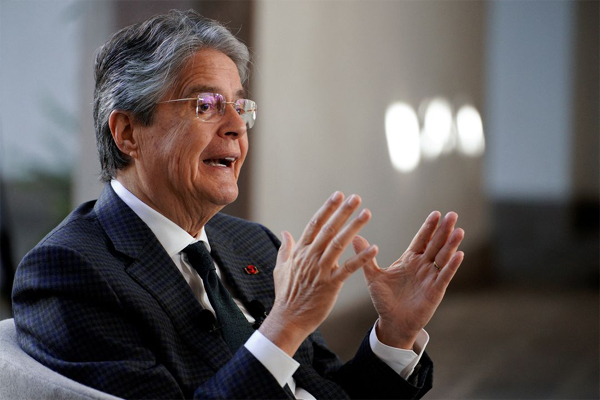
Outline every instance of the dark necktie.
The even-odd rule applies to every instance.
[[[238,348],[244,344],[254,331],[242,312],[232,298],[230,294],[217,275],[214,262],[205,245],[201,241],[188,245],[183,251],[187,254],[190,263],[201,277],[210,302],[215,311],[217,320],[221,324],[223,337],[228,346],[232,352],[236,352]]]

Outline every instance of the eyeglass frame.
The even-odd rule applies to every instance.
[[[254,118],[251,119],[251,123],[240,114],[238,113],[242,118],[246,125],[247,129],[251,129],[253,127],[256,120],[257,105],[255,101],[248,99],[238,99],[234,101],[226,101],[225,96],[219,93],[213,92],[203,92],[194,97],[162,101],[155,104],[161,104],[178,102],[189,101],[197,101],[196,108],[196,117],[204,122],[211,123],[216,123],[220,121],[225,113],[225,109],[228,104],[231,104],[237,114],[238,110],[234,107],[236,103],[241,100],[252,102],[254,106],[251,110],[244,110],[244,114],[249,113],[254,113]],[[220,103],[225,104],[222,112],[217,110],[218,115],[220,115],[219,120],[210,122],[203,120],[200,116],[200,109],[199,111],[200,102],[202,99],[202,95],[208,95],[219,96],[224,100]]]

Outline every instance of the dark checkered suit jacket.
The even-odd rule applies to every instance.
[[[68,377],[102,391],[126,398],[287,398],[286,394],[266,369],[243,347],[233,355],[219,335],[209,332],[199,316],[202,308],[177,268],[151,231],[107,184],[99,200],[81,205],[25,257],[18,268],[13,290],[14,314],[20,346],[38,361]],[[366,338],[354,359],[344,365],[326,346],[319,333],[315,332],[306,339],[294,357],[301,365],[294,376],[299,385],[318,398],[362,398],[419,397],[431,387],[432,364],[425,355],[410,384],[402,379],[372,353]],[[263,303],[269,312],[274,298],[272,275],[279,242],[270,231],[260,225],[219,214],[207,224],[206,230],[217,260],[239,298],[245,303],[255,299]],[[242,269],[251,264],[257,266],[261,272],[255,275],[247,275]]]

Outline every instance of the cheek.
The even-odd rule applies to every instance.
[[[144,141],[144,146],[146,157],[151,159],[147,162],[154,164],[154,173],[167,174],[171,180],[180,178],[179,174],[186,173],[185,165],[194,160],[192,156],[193,148],[190,144],[192,136],[184,123],[169,125],[160,125],[148,132],[145,132]]]
[[[164,147],[161,151],[166,158],[169,165],[169,170],[172,179],[192,179],[197,172],[200,159],[199,155],[201,151],[194,135],[187,133],[183,129],[168,140]]]

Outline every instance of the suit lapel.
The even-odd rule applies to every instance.
[[[263,304],[268,312],[272,308],[272,304],[274,297],[274,286],[271,272],[274,266],[268,265],[260,265],[256,260],[251,257],[246,245],[234,239],[222,230],[218,222],[219,218],[215,217],[206,225],[206,230],[210,243],[213,257],[217,261],[222,272],[226,277],[228,283],[235,292],[234,296],[238,297],[246,306],[251,300],[258,300]],[[255,266],[260,270],[258,274],[252,275],[245,272],[245,268],[251,265]]]
[[[167,314],[178,332],[187,344],[206,357],[205,361],[217,372],[228,360],[223,354],[231,354],[224,341],[206,332],[204,327],[200,325],[202,307],[167,253],[149,228],[114,192],[108,184],[96,204],[96,211],[100,222],[116,249],[132,259],[125,267],[126,272],[141,286],[153,296]]]
[[[203,319],[200,314],[202,307],[168,255],[164,257],[166,253],[157,241],[156,245],[149,243],[145,250],[145,255],[134,262],[126,268],[126,272],[141,286],[145,288],[161,305],[163,309],[168,315],[174,326],[176,332],[180,335],[187,345],[194,349],[198,354],[202,354],[206,362],[217,372],[228,360],[231,356],[230,350],[222,339],[206,332],[206,327],[202,325]]]

